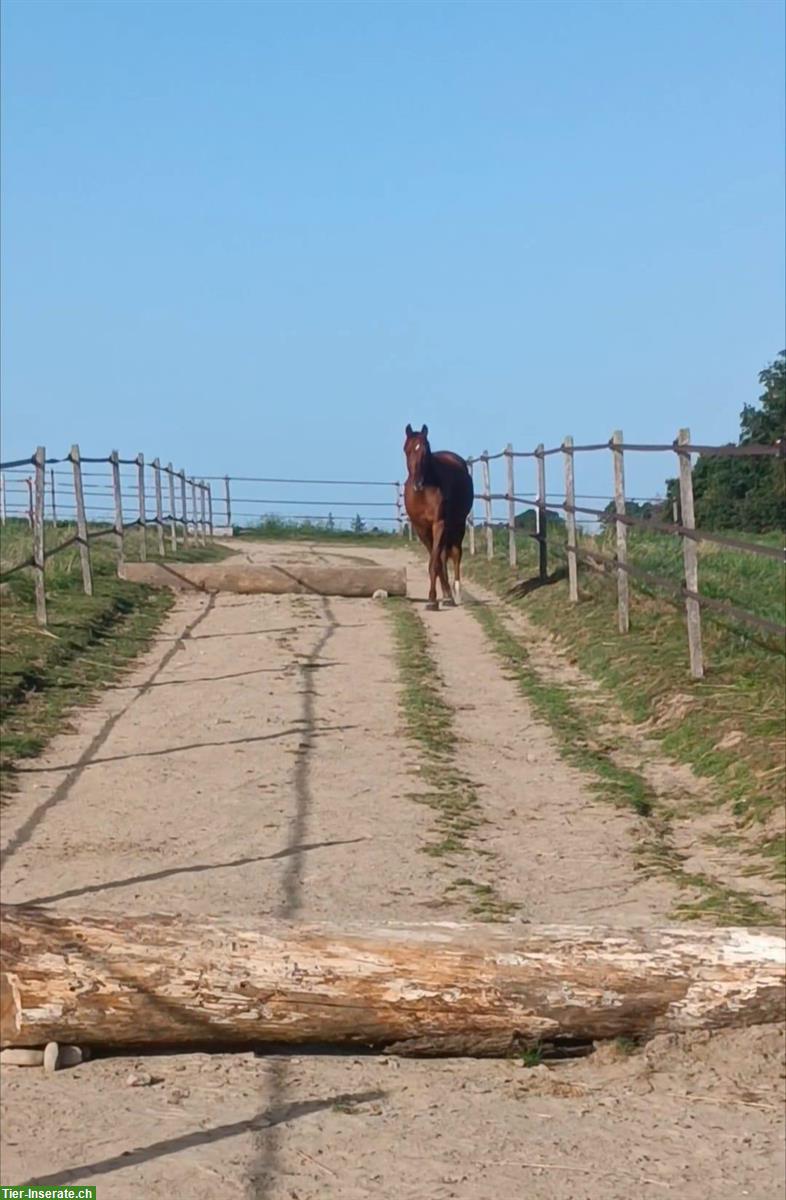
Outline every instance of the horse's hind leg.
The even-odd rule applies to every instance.
[[[461,573],[462,547],[460,544],[452,547],[450,551],[450,557],[453,563],[454,573],[453,597],[456,604],[461,604]]]

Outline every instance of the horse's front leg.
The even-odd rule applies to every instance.
[[[432,543],[429,561],[429,595],[426,607],[430,610],[438,610],[437,593],[437,580],[441,574],[440,561],[443,550],[442,546],[444,531],[444,525],[436,522],[432,528]]]
[[[443,540],[439,563],[439,574],[443,597],[442,602],[444,606],[450,607],[455,606],[455,602],[449,579],[448,570],[448,562],[450,551]]]

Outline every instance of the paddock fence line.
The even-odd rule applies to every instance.
[[[482,487],[475,494],[475,503],[483,507],[479,521],[473,507],[468,524],[469,554],[478,554],[477,526],[485,532],[485,554],[490,560],[496,554],[494,528],[508,527],[507,556],[512,569],[517,565],[518,533],[535,539],[538,549],[538,580],[544,584],[548,579],[549,512],[565,518],[565,549],[570,603],[578,603],[578,563],[583,563],[616,579],[618,631],[625,635],[630,629],[630,579],[634,579],[684,602],[691,676],[700,679],[704,674],[701,616],[703,608],[777,637],[786,637],[786,625],[700,591],[698,545],[706,543],[785,563],[786,549],[696,528],[694,508],[693,457],[777,459],[786,465],[786,438],[772,444],[715,445],[693,444],[688,429],[682,428],[672,443],[626,443],[620,429],[604,442],[576,445],[569,435],[557,446],[546,448],[542,443],[530,451],[515,451],[512,444],[493,454],[486,451],[466,458],[474,481],[479,469]],[[664,498],[626,495],[625,454],[664,453],[674,454],[679,496],[672,502],[672,520],[664,519]],[[629,562],[628,529],[638,529],[679,538],[682,548],[682,578],[680,582]],[[607,496],[580,494],[576,489],[576,455],[609,453],[611,493]],[[614,528],[614,555],[584,546],[579,543],[579,521],[588,519],[589,523]],[[516,486],[516,460],[534,459],[534,491],[519,491]],[[562,478],[559,492],[547,491],[547,459],[559,455],[562,459]],[[534,531],[516,526],[516,504],[524,504],[534,511]],[[630,514],[627,507],[631,503],[650,503],[657,514],[650,518]],[[492,463],[505,468],[504,488],[493,490]],[[506,516],[495,521],[494,502],[506,504]],[[576,502],[607,499],[609,505],[603,509]],[[552,553],[561,554],[562,548],[551,541]]]
[[[47,627],[46,571],[48,560],[74,546],[79,547],[83,592],[93,595],[92,545],[98,538],[113,538],[119,563],[125,560],[128,532],[139,530],[138,547],[140,559],[147,560],[148,549],[162,557],[177,553],[179,545],[206,545],[214,536],[212,495],[209,482],[187,475],[185,469],[175,470],[171,462],[162,465],[158,456],[147,462],[142,452],[131,458],[121,458],[116,449],[103,456],[82,456],[77,443],[61,458],[47,458],[45,447],[39,446],[29,458],[0,463],[0,523],[21,522],[29,526],[31,554],[1,571],[0,580],[4,581],[21,570],[33,569],[37,624]],[[52,547],[46,545],[46,523],[56,530],[62,525],[77,530]]]

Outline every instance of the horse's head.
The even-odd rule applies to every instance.
[[[406,436],[404,446],[409,478],[412,482],[414,490],[418,492],[423,490],[427,465],[430,454],[430,447],[428,441],[428,427],[424,424],[420,432],[414,432],[410,424],[407,424],[405,432]]]

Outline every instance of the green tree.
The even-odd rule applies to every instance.
[[[696,525],[710,530],[733,529],[755,532],[786,528],[786,465],[783,458],[770,457],[726,458],[700,457],[694,466],[693,479]],[[781,351],[774,361],[758,374],[763,389],[757,405],[745,404],[740,415],[739,445],[754,444],[773,445],[786,439],[786,351]],[[679,496],[678,481],[670,478],[667,482],[667,511]]]
[[[365,532],[366,528],[364,521],[358,513],[352,521],[352,532],[357,534]]]

